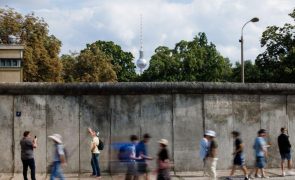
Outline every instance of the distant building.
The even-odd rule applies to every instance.
[[[10,36],[7,44],[0,44],[0,82],[22,82],[23,80],[23,73],[22,66],[23,56],[24,46],[19,44],[19,42],[12,38],[16,38],[14,36]]]

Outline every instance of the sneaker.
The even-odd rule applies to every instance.
[[[260,178],[269,179],[269,177],[267,176],[263,176]]]
[[[282,174],[282,177],[286,177],[284,176],[286,175],[284,171]]]
[[[253,177],[257,178],[261,178],[263,177],[257,174]]]
[[[250,178],[249,177],[245,177],[244,180],[250,180]]]

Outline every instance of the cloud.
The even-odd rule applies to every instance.
[[[294,0],[228,0],[123,0],[82,0],[84,1],[68,0],[63,1],[57,0],[46,0],[42,1],[34,0],[21,1],[17,0],[5,0],[0,2],[0,5],[6,4],[17,9],[24,13],[34,11],[37,16],[44,17],[45,21],[49,24],[50,32],[56,36],[63,42],[62,53],[68,53],[69,50],[80,50],[84,48],[86,43],[91,43],[97,40],[113,41],[121,46],[125,51],[129,51],[133,53],[136,59],[138,58],[139,42],[139,34],[140,14],[143,14],[143,37],[146,59],[150,58],[154,51],[159,46],[166,46],[173,48],[175,44],[181,40],[192,40],[194,36],[201,32],[205,32],[209,40],[215,44],[222,55],[229,58],[233,63],[240,60],[240,45],[238,41],[241,35],[241,29],[244,23],[256,16],[260,18],[260,21],[256,23],[250,23],[244,28],[245,50],[245,59],[250,59],[254,60],[259,53],[263,51],[259,43],[262,33],[267,26],[274,25],[282,26],[286,22],[292,22],[288,15],[295,6]]]

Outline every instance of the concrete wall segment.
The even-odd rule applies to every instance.
[[[14,130],[13,128],[15,146],[14,147],[14,165],[15,167],[14,172],[22,172],[22,164],[20,155],[21,151],[20,145],[20,141],[23,136],[23,132],[27,130],[31,132],[32,138],[36,135],[38,139],[37,143],[38,147],[34,151],[35,161],[36,167],[36,172],[42,173],[46,171],[46,158],[46,154],[47,150],[46,145],[47,140],[46,133],[46,96],[25,95],[27,96],[14,96]],[[21,116],[17,117],[15,116],[15,112],[21,112]]]
[[[223,162],[217,165],[218,169],[228,169],[231,165],[231,161],[228,160],[233,158],[229,152],[232,146],[232,141],[231,133],[233,129],[232,95],[219,95],[209,94],[211,95],[206,94],[204,97],[205,120],[205,128],[206,130],[210,129],[215,131],[217,135],[216,139],[218,144],[218,154],[219,162]]]
[[[0,125],[1,129],[0,134],[0,140],[1,144],[0,149],[1,154],[0,159],[0,172],[8,173],[13,171],[14,163],[13,164],[14,155],[14,151],[13,130],[13,120],[14,116],[13,103],[13,96],[0,96]]]
[[[202,95],[195,94],[189,95],[177,94],[174,98],[173,116],[174,126],[174,155],[175,171],[191,171],[202,170],[203,166],[203,161],[198,158],[199,148],[199,142],[203,137],[203,127],[202,104],[203,99]]]
[[[92,127],[99,130],[107,148],[101,154],[101,165],[102,171],[112,170],[112,162],[117,161],[117,152],[111,147],[112,143],[123,142],[128,142],[130,134],[142,135],[148,132],[153,136],[149,144],[149,153],[156,158],[158,150],[158,139],[165,138],[169,140],[169,151],[171,159],[175,164],[174,171],[192,171],[202,169],[202,163],[198,157],[198,144],[203,135],[204,129],[212,129],[216,131],[219,148],[219,154],[218,169],[226,169],[231,166],[232,158],[233,140],[230,133],[234,130],[241,131],[245,146],[245,152],[250,166],[254,159],[252,146],[259,128],[266,128],[270,133],[269,141],[273,144],[270,150],[269,167],[277,167],[280,158],[276,142],[281,126],[289,127],[291,143],[295,143],[293,134],[295,127],[294,118],[295,105],[294,84],[250,84],[222,83],[107,83],[73,84],[37,83],[12,84],[0,83],[0,125],[7,128],[1,132],[12,136],[11,141],[7,141],[8,147],[13,147],[2,159],[7,160],[11,158],[14,162],[0,165],[0,172],[9,171],[20,172],[22,167],[20,159],[20,152],[19,141],[24,130],[31,130],[33,135],[37,134],[39,146],[35,151],[37,172],[45,172],[48,164],[52,161],[52,142],[46,137],[53,133],[60,133],[64,138],[65,143],[70,154],[73,153],[65,172],[90,172],[89,137],[87,133],[87,127]],[[21,118],[14,115],[16,111],[22,112]],[[155,163],[151,161],[152,167],[155,167]]]
[[[90,144],[91,138],[87,130],[88,126],[96,131],[99,131],[100,135],[99,138],[104,142],[105,146],[103,151],[101,151],[99,159],[100,159],[100,167],[102,171],[109,171],[110,149],[110,140],[111,136],[110,127],[111,123],[109,113],[110,115],[110,110],[109,106],[110,96],[82,96],[80,104],[80,141],[79,139],[80,145],[80,172],[91,172],[92,170],[90,164],[91,153],[90,150]]]
[[[243,84],[239,83],[222,83],[200,82],[179,82],[175,83],[171,82],[120,82],[118,83],[0,83],[0,94],[5,95],[71,95],[75,96],[82,95],[124,95],[157,94],[268,94],[295,95],[295,84],[275,84],[267,83],[263,84],[247,83]]]
[[[271,146],[268,149],[269,153],[268,164],[269,167],[279,167],[280,158],[277,141],[277,138],[280,133],[280,128],[284,126],[288,126],[287,106],[287,101],[286,96],[278,96],[266,95],[262,95],[261,97],[260,95],[261,117],[261,128],[268,130],[268,142]]]

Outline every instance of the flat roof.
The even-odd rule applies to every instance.
[[[24,45],[16,44],[0,44],[0,50],[23,50],[24,49]]]

